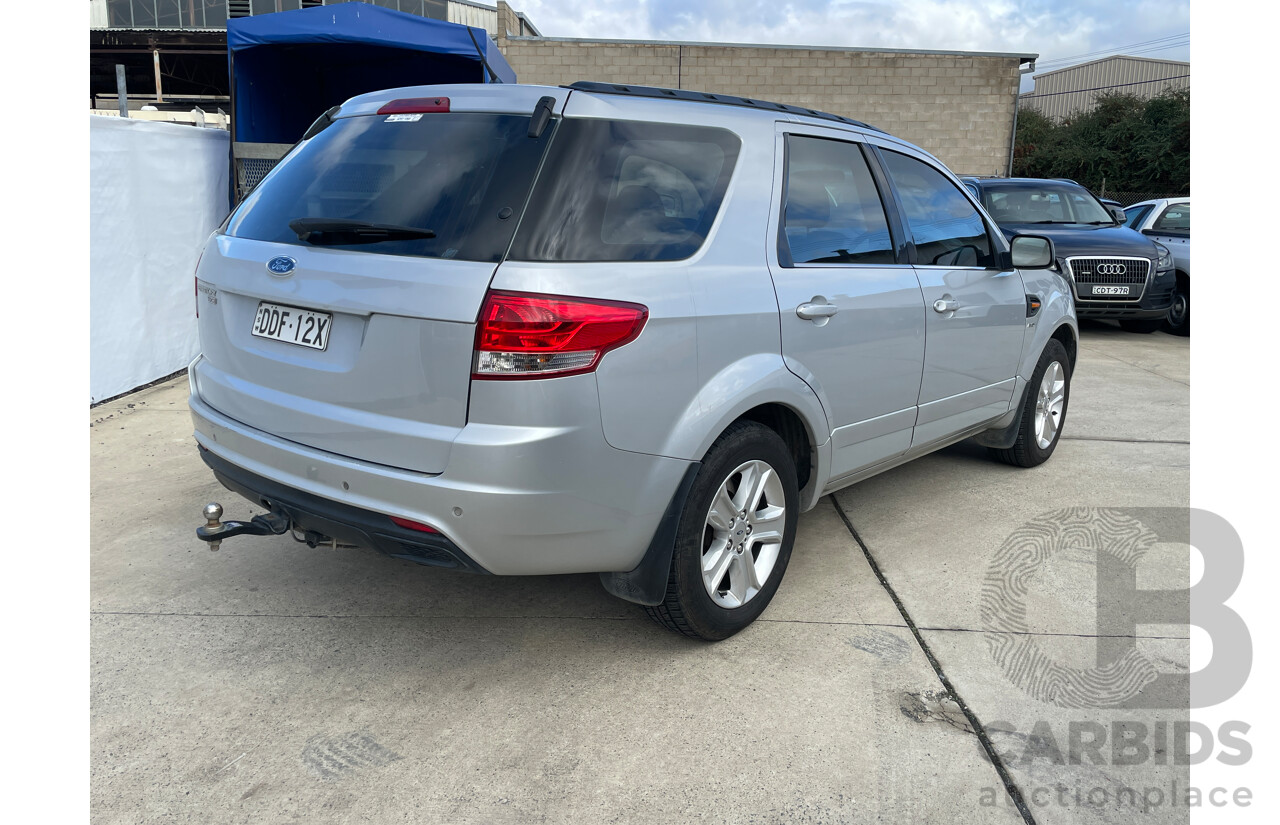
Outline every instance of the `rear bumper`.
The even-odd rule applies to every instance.
[[[406,541],[444,554],[440,563],[502,575],[526,575],[630,571],[640,562],[690,461],[617,450],[605,444],[597,410],[592,410],[594,423],[556,428],[467,425],[453,446],[447,468],[440,474],[417,473],[351,459],[281,439],[226,417],[194,395],[189,399],[197,443],[206,450],[205,459],[225,485],[256,502],[263,498],[291,505],[319,527],[314,529],[340,540],[391,552]],[[442,533],[441,541],[393,526],[390,515],[430,524]]]
[[[201,458],[224,486],[269,511],[284,513],[296,529],[315,532],[334,539],[341,543],[373,548],[389,555],[427,565],[487,573],[485,569],[471,559],[446,537],[403,528],[390,522],[385,515],[349,506],[282,485],[244,470],[201,446],[199,450]]]

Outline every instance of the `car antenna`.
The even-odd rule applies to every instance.
[[[527,137],[538,139],[544,131],[551,118],[556,100],[551,96],[543,96],[536,103],[532,114]]]

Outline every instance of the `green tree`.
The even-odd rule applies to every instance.
[[[1030,109],[1020,110],[1014,152],[1014,174],[1029,177],[1061,177],[1074,179],[1097,192],[1104,187],[1110,191],[1136,191],[1178,194],[1190,192],[1190,92],[1182,89],[1146,100],[1128,94],[1108,93],[1099,95],[1091,111],[1075,113],[1059,122]]]

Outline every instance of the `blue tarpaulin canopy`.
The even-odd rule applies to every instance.
[[[232,84],[234,141],[294,144],[321,113],[353,96],[372,91],[403,86],[444,83],[517,82],[514,72],[484,30],[425,18],[364,3],[354,2],[227,20],[228,44]]]

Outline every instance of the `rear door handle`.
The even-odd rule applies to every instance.
[[[933,308],[936,312],[940,313],[955,312],[959,307],[958,302],[950,299],[938,299],[933,303]]]
[[[811,301],[799,305],[796,310],[797,317],[807,320],[827,319],[838,313],[838,307],[825,301],[825,299],[818,296]]]

